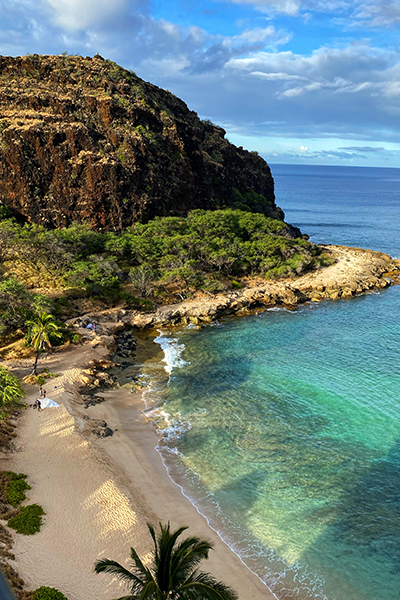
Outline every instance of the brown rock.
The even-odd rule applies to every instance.
[[[119,230],[138,221],[145,221],[157,215],[182,215],[195,208],[214,209],[232,206],[244,206],[282,220],[284,213],[275,205],[274,184],[268,165],[256,152],[249,152],[228,142],[223,129],[199,118],[184,102],[172,94],[140,79],[134,74],[99,56],[93,58],[31,55],[22,58],[0,57],[0,201],[27,221],[49,226],[64,227],[75,221],[87,221],[96,229]],[[288,225],[288,231],[301,233]]]

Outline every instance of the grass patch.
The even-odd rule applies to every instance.
[[[25,490],[31,489],[26,481],[27,475],[21,473],[19,474],[8,471],[2,471],[0,474],[0,503],[5,504],[10,504],[14,507],[19,506],[26,498]]]
[[[66,596],[59,591],[55,588],[44,586],[42,586],[36,590],[33,596],[32,600],[67,600]]]
[[[32,535],[40,531],[42,523],[42,517],[45,513],[42,507],[36,504],[32,504],[21,508],[18,514],[8,520],[8,526],[14,529],[19,533],[26,535]]]
[[[25,490],[31,489],[31,486],[28,485],[26,481],[27,475],[21,474],[11,473],[11,479],[8,484],[6,490],[6,498],[8,503],[15,507],[19,506],[26,498]]]

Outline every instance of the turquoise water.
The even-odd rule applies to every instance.
[[[269,310],[252,317],[228,320],[202,330],[186,328],[172,334],[166,331],[156,340],[164,351],[164,362],[151,372],[153,387],[146,399],[164,435],[159,448],[170,474],[246,564],[266,582],[279,599],[398,600],[400,596],[400,414],[399,320],[400,287],[346,301],[301,306],[296,312]],[[344,169],[324,168],[272,166],[279,203],[287,212],[287,220],[307,231],[315,241],[352,244],[384,250],[399,257],[400,170],[370,169]]]

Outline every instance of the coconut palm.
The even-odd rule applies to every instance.
[[[209,542],[196,537],[189,537],[178,543],[178,538],[188,527],[181,527],[174,532],[170,532],[170,524],[164,526],[160,523],[160,531],[157,537],[154,528],[148,523],[148,527],[155,546],[150,566],[145,566],[135,550],[131,547],[132,571],[128,570],[117,562],[107,559],[101,559],[95,563],[95,573],[106,572],[115,575],[130,586],[130,594],[119,599],[120,600],[237,600],[238,596],[235,591],[215,579],[212,575],[198,570],[197,566],[202,559],[207,559],[209,552],[214,546]]]
[[[31,344],[37,351],[35,361],[33,367],[32,374],[37,375],[37,365],[40,352],[46,346],[51,347],[50,334],[60,338],[61,334],[59,333],[57,324],[55,323],[53,315],[49,314],[45,312],[41,312],[32,320],[27,321],[27,326],[31,328]]]

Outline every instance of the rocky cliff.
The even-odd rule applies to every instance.
[[[184,102],[172,94],[140,79],[136,75],[101,57],[85,58],[78,56],[48,56],[31,55],[23,57],[0,57],[0,202],[24,220],[52,227],[64,227],[75,221],[87,220],[96,229],[119,230],[139,220],[145,221],[158,215],[180,215],[194,208],[213,209],[228,207],[247,208],[283,220],[283,213],[275,204],[273,179],[267,164],[258,154],[237,148],[226,140],[224,130],[207,121],[201,121],[195,112],[189,110]]]

